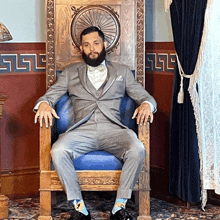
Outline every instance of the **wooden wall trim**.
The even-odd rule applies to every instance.
[[[37,165],[36,167],[32,167],[23,169],[19,169],[11,171],[3,171],[1,178],[2,180],[2,193],[10,198],[17,198],[30,197],[39,196],[39,168]]]
[[[35,43],[0,43],[0,51],[13,51],[28,50],[26,51],[33,50],[44,50],[45,52],[46,48],[46,43],[39,43],[33,42]]]
[[[6,169],[2,169],[2,176],[15,175],[23,175],[37,173],[41,172],[38,170],[40,170],[39,166],[32,166],[30,167],[20,167],[13,170]]]
[[[175,50],[175,47],[174,42],[145,42],[145,47],[146,51],[149,50],[160,50],[160,49],[165,51],[168,50]]]

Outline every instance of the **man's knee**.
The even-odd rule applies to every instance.
[[[129,150],[129,157],[136,160],[140,161],[144,160],[145,156],[145,149],[143,144],[141,143],[134,146],[134,147]]]
[[[66,147],[61,144],[59,144],[55,142],[53,145],[50,153],[53,161],[54,162],[62,160],[62,158],[64,158],[65,157],[67,153],[65,149],[65,148]]]

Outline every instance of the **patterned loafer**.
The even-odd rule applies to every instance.
[[[110,219],[111,220],[133,220],[133,218],[128,212],[126,209],[122,209],[118,211],[114,214],[111,214]]]

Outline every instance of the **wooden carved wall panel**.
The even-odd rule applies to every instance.
[[[46,0],[46,43],[46,64],[47,84],[46,82],[47,88],[51,86],[55,81],[56,80],[55,71],[56,71],[55,64],[55,11],[54,0]]]
[[[145,86],[145,0],[137,0],[137,81],[144,86]]]
[[[81,61],[81,56],[77,48],[72,45],[72,40],[70,28],[74,13],[71,8],[73,5],[76,9],[90,5],[102,5],[106,7],[110,6],[118,14],[121,28],[121,34],[118,47],[111,53],[106,56],[108,60],[114,61],[126,64],[132,69],[137,70],[137,81],[143,85],[145,84],[144,70],[145,66],[145,0],[104,0],[100,1],[92,0],[47,0],[46,6],[47,32],[47,87],[51,86],[55,80],[55,69],[61,70],[64,69],[67,64],[79,62]]]
[[[121,27],[120,48],[120,54],[115,55],[113,54],[108,55],[108,60],[109,60],[121,63],[128,65],[131,69],[135,70],[136,68],[136,61],[135,56],[136,58],[136,52],[135,48],[136,44],[136,30],[135,32],[136,27],[135,16],[135,9],[134,5],[129,5],[122,4],[121,7],[121,15],[120,19]]]
[[[75,18],[78,19],[84,12],[83,16],[85,16],[86,11],[87,7],[93,7],[93,10],[99,10],[99,6],[87,6],[74,4],[69,4],[65,5],[56,5],[56,20],[60,22],[56,22],[56,29],[60,31],[56,31],[56,67],[58,70],[62,70],[68,65],[72,63],[74,63],[82,61],[81,55],[78,48],[71,37],[75,35],[72,32],[72,28],[73,24],[72,23]],[[119,44],[111,53],[112,56],[115,56],[120,55],[120,42]],[[109,9],[109,11],[113,10],[116,14],[120,15],[120,6],[112,6],[111,4],[111,9]],[[104,10],[108,11],[108,6],[104,6]],[[74,33],[78,36],[80,34],[78,33]],[[71,10],[75,8],[75,11]],[[77,36],[77,41],[79,41]],[[83,28],[84,24],[82,24]]]

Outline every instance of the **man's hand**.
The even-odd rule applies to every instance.
[[[137,124],[143,125],[142,124],[146,125],[148,121],[149,117],[150,119],[151,124],[153,121],[153,116],[150,105],[147,103],[142,103],[135,111],[132,118],[133,120],[136,116],[137,120]]]
[[[35,116],[35,123],[37,123],[37,120],[39,116],[39,121],[41,128],[43,125],[43,118],[44,120],[47,128],[48,126],[48,121],[51,127],[52,126],[52,122],[53,116],[58,119],[59,119],[59,117],[54,109],[46,102],[42,102],[39,107],[37,112]]]

